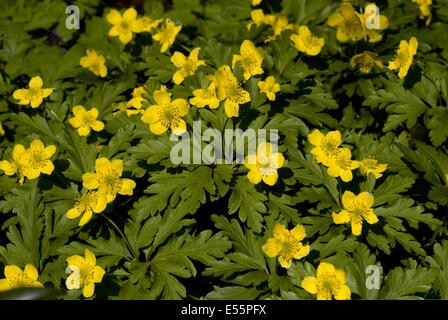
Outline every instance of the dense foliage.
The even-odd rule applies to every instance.
[[[98,0],[59,1],[55,0],[1,0],[0,5],[0,185],[0,290],[23,286],[55,289],[63,299],[327,299],[383,299],[448,298],[448,88],[448,1],[386,0],[376,2],[381,16],[378,29],[366,29],[368,1],[300,0],[206,0],[140,1],[135,10]],[[262,155],[254,156],[255,163],[174,163],[169,154],[178,142],[169,137],[176,132],[193,132],[193,121],[201,121],[201,129],[278,129],[278,149],[267,171],[259,171],[266,163]],[[66,8],[73,3],[80,11],[80,29],[66,27],[75,19]],[[380,269],[378,287],[369,285],[373,270]],[[202,141],[202,150],[211,142]]]

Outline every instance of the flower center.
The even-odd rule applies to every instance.
[[[364,211],[360,208],[355,208],[353,211],[353,215],[358,216],[362,216],[362,215]]]
[[[234,84],[227,86],[227,91],[226,89],[227,95],[230,101],[235,102],[239,104],[241,104],[245,102],[244,95],[244,91],[237,85],[232,85]]]
[[[339,167],[344,168],[348,168],[350,166],[351,160],[349,158],[341,157],[337,157],[335,162]]]
[[[94,207],[96,202],[95,192],[89,191],[88,192],[84,192],[80,195],[78,197],[76,200],[76,207],[82,212],[83,212],[88,208]]]
[[[84,125],[88,125],[89,126],[93,124],[95,120],[90,116],[88,114],[84,114],[86,115],[83,115],[82,122],[83,120]]]
[[[194,73],[194,62],[187,61],[183,66],[183,71],[186,73],[184,74],[193,75]]]
[[[377,160],[371,159],[366,159],[365,161],[364,159],[363,165],[365,168],[370,169],[374,169],[376,168]]]
[[[121,184],[121,180],[118,177],[120,176],[113,170],[111,170],[102,176],[100,184],[104,186],[106,190],[104,191],[108,194],[116,194],[119,189]]]
[[[254,54],[246,54],[241,61],[242,68],[245,69],[250,69],[250,67],[255,65],[257,64],[257,60]]]
[[[124,31],[122,32],[126,32],[129,28],[129,25],[127,21],[123,20],[120,24],[120,28]]]
[[[403,50],[397,52],[397,59],[400,63],[401,65],[405,65],[409,57],[408,56],[407,52],[406,52]]]
[[[45,155],[41,152],[37,151],[35,151],[31,153],[31,166],[34,168],[39,168],[45,166],[46,159]]]

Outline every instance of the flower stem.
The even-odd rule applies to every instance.
[[[136,252],[132,246],[127,238],[117,225],[108,217],[103,213],[101,212],[100,214],[107,219],[110,224],[116,229],[125,242],[130,254],[131,254],[131,257],[133,260],[138,258],[138,256]]]

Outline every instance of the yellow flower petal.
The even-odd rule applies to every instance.
[[[133,190],[136,186],[136,182],[130,179],[124,178],[125,179],[121,179],[121,187],[118,193],[122,195],[131,195],[133,194]]]
[[[361,234],[362,228],[362,218],[359,216],[352,216],[351,221],[351,226],[352,234],[356,236],[358,236]]]
[[[368,192],[361,192],[356,198],[357,201],[364,206],[368,208],[369,208],[373,205],[374,201],[374,196]]]
[[[126,10],[123,15],[123,18],[128,21],[132,21],[136,19],[137,17],[137,12],[134,8],[130,8]]]
[[[150,131],[155,134],[158,135],[160,135],[167,131],[169,127],[165,126],[160,122],[150,123]]]
[[[22,274],[22,270],[17,266],[13,265],[6,265],[4,269],[4,273],[6,278],[8,279],[15,278],[21,278]]]
[[[350,220],[350,214],[347,210],[343,210],[337,214],[333,212],[332,214],[333,220],[335,224],[341,224],[348,223]]]
[[[95,286],[93,282],[87,283],[89,284],[84,285],[83,291],[83,295],[85,298],[89,298],[89,297],[93,296],[94,292],[94,290]]]
[[[303,225],[297,225],[297,226],[293,228],[290,232],[291,236],[292,235],[299,241],[303,240],[306,236],[306,234],[305,229]]]
[[[379,221],[378,220],[377,216],[374,213],[372,209],[370,209],[366,211],[362,214],[362,216],[369,224],[373,224]]]
[[[170,60],[173,64],[177,66],[181,66],[185,64],[187,62],[187,58],[186,57],[183,53],[176,51],[176,53],[175,51],[170,59]]]
[[[277,170],[274,174],[268,175],[262,175],[262,179],[264,182],[265,183],[271,186],[275,185],[278,179],[278,175]]]
[[[79,226],[83,226],[87,223],[89,222],[92,217],[93,213],[92,210],[86,210],[81,218],[79,222]]]
[[[96,173],[86,173],[82,175],[83,182],[83,186],[88,189],[96,189],[99,187],[99,183],[98,178]]]
[[[67,258],[66,261],[69,266],[73,265],[78,266],[78,267],[83,265],[84,263],[84,258],[78,255],[74,255]]]
[[[319,130],[315,129],[313,132],[308,135],[308,139],[311,144],[315,146],[319,146],[321,143],[323,138],[325,137]]]
[[[114,25],[120,24],[122,20],[121,14],[116,10],[114,9],[112,9],[107,15],[106,17],[109,23],[113,24]]]
[[[38,76],[36,76],[32,78],[29,83],[29,88],[34,90],[38,91],[42,88],[43,84],[43,83],[42,79]]]
[[[273,237],[278,240],[282,242],[286,241],[287,238],[289,234],[289,232],[284,225],[277,223],[274,227],[273,233]]]
[[[66,215],[68,219],[74,219],[80,216],[82,212],[78,209],[75,207],[67,211]]]
[[[36,281],[38,277],[38,272],[36,268],[32,265],[30,264],[26,264],[25,269],[24,267],[24,272],[27,277],[31,280],[34,281]]]
[[[317,270],[317,278],[320,278],[325,277],[326,274],[334,274],[335,270],[334,266],[332,264],[324,262],[321,262],[318,267]]]
[[[343,286],[342,284],[339,290],[335,292],[334,297],[337,300],[349,300],[351,297],[351,292],[350,288],[346,285],[344,284]]]
[[[93,266],[97,265],[96,264],[96,258],[94,254],[87,248],[85,250],[85,261],[88,265]]]
[[[273,238],[269,238],[265,244],[262,247],[263,252],[269,257],[276,257],[280,252],[282,248],[278,242]]]
[[[250,170],[247,176],[250,182],[257,184],[261,182],[262,178],[260,174],[259,170],[255,169],[256,170]]]
[[[93,272],[94,270],[93,280],[95,283],[99,283],[101,282],[103,277],[105,273],[105,271],[102,267],[98,266],[95,266]]]
[[[89,126],[85,125],[80,126],[77,130],[77,131],[80,137],[81,136],[85,136],[89,135],[91,130]]]
[[[308,276],[304,278],[301,283],[301,287],[305,289],[308,292],[312,294],[316,294],[317,292],[317,279],[314,277]]]
[[[344,207],[348,210],[353,211],[354,209],[354,204],[357,198],[355,194],[353,192],[349,191],[345,191],[342,197],[342,203]]]
[[[176,108],[177,108],[179,117],[181,117],[185,115],[189,112],[190,106],[188,102],[184,99],[176,99],[172,101],[172,106]]]
[[[107,198],[105,194],[104,193],[96,192],[96,203],[94,207],[93,206],[93,210],[95,213],[99,213],[103,211],[104,211],[107,205]]]
[[[11,288],[10,283],[8,279],[0,279],[0,292],[2,292],[6,291],[11,290]]]
[[[227,99],[224,104],[224,106],[225,112],[228,117],[238,117],[239,115],[239,107],[238,103],[234,102],[231,101]]]

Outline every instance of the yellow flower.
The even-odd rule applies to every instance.
[[[107,203],[107,198],[105,194],[100,192],[94,191],[90,191],[86,192],[82,192],[77,198],[75,202],[75,206],[71,209],[67,211],[66,215],[68,219],[74,219],[82,215],[83,215],[79,222],[79,226],[85,225],[92,217],[93,213],[99,213],[105,210]]]
[[[124,111],[128,112],[129,106],[129,102],[123,101],[118,102],[112,103],[113,116],[115,117],[117,112],[120,111]],[[140,112],[143,113],[143,110]],[[128,115],[129,117],[129,114]]]
[[[223,65],[216,71],[214,75],[209,75],[209,79],[214,83],[216,87],[217,97],[220,101],[225,100],[224,105],[225,112],[228,117],[239,117],[239,105],[250,101],[250,96],[248,92],[242,89],[236,78],[232,73],[229,66]]]
[[[332,13],[328,19],[327,24],[333,27],[336,26],[338,27],[337,32],[337,40],[341,42],[345,42],[349,40],[358,41],[364,38],[365,33],[362,19],[361,15],[356,12],[353,8],[351,4],[347,2],[342,2],[340,9],[340,13]]]
[[[153,39],[159,42],[160,42],[161,46],[160,52],[165,52],[174,42],[177,35],[180,31],[183,28],[180,26],[176,26],[174,22],[173,22],[168,19],[166,19],[165,26],[162,26],[161,30],[153,36]]]
[[[105,65],[105,59],[102,55],[98,55],[96,51],[87,49],[87,55],[81,58],[80,61],[80,65],[85,68],[86,68],[92,72],[96,75],[104,78],[107,74],[107,68]]]
[[[209,88],[201,89],[197,89],[193,91],[193,93],[194,97],[189,100],[190,104],[197,106],[198,108],[202,108],[208,105],[211,109],[215,109],[219,107],[220,102],[216,95],[216,90],[215,83],[213,82],[207,87]]]
[[[276,39],[278,35],[280,35],[283,31],[287,30],[291,30],[295,28],[293,24],[289,24],[287,17],[282,14],[278,13],[274,15],[268,14],[270,15],[265,15],[265,23],[269,25],[270,25],[272,33],[264,42],[268,42]]]
[[[160,19],[154,20],[149,16],[145,16],[141,18],[137,18],[133,24],[134,29],[136,33],[146,32],[150,32],[152,29],[157,28],[162,21],[164,19]]]
[[[261,67],[262,62],[264,57],[264,53],[263,49],[259,47],[257,48],[252,41],[248,40],[244,40],[240,48],[240,55],[233,55],[232,69],[238,61],[240,66],[244,72],[244,77],[247,81],[251,76],[264,73]]]
[[[31,180],[37,178],[42,173],[49,175],[53,172],[54,166],[50,158],[56,151],[56,147],[52,145],[45,147],[41,140],[35,139],[31,143],[29,148],[25,152],[21,158],[22,163],[21,163],[24,168],[23,173],[25,177]]]
[[[107,18],[108,22],[114,26],[109,30],[109,36],[118,36],[120,41],[124,44],[129,43],[132,39],[134,33],[141,32],[142,27],[141,22],[137,22],[137,11],[133,8],[129,8],[124,12],[123,17],[117,10],[113,9],[108,13]]]
[[[351,153],[350,149],[346,148],[340,148],[334,156],[329,159],[328,164],[328,175],[335,177],[340,177],[342,181],[347,182],[351,181],[353,179],[353,175],[351,171],[357,169],[360,165],[359,161],[351,160]]]
[[[296,48],[300,51],[312,56],[319,54],[325,42],[323,38],[316,37],[312,35],[308,27],[306,26],[300,26],[298,30],[298,34],[292,34],[290,38],[294,43]]]
[[[309,254],[310,250],[310,246],[308,245],[304,246],[301,242],[306,236],[305,229],[302,225],[298,225],[289,232],[283,224],[275,224],[273,232],[273,238],[269,238],[262,248],[264,252],[267,256],[272,258],[277,256],[281,266],[285,268],[289,268],[293,259],[299,259]]]
[[[281,153],[272,153],[272,147],[270,143],[259,143],[256,154],[246,156],[244,161],[244,165],[250,170],[247,176],[250,181],[255,184],[260,183],[262,179],[267,185],[273,186],[277,182],[278,178],[278,174],[277,170],[283,166],[285,159]]]
[[[386,164],[378,164],[377,160],[376,160],[372,158],[367,158],[360,161],[360,166],[359,168],[361,172],[361,174],[366,175],[370,174],[368,173],[373,173],[376,179],[382,177],[382,173],[386,170],[388,165]]]
[[[393,70],[400,69],[398,76],[401,80],[406,76],[411,65],[413,61],[413,56],[417,53],[418,42],[415,37],[411,37],[409,43],[404,40],[401,41],[399,45],[399,49],[397,50],[395,60],[389,62],[388,69]]]
[[[227,83],[225,88],[226,92],[226,99],[224,105],[225,112],[228,117],[239,117],[239,105],[246,103],[250,101],[250,96],[248,92],[241,88],[237,81],[233,81],[228,83]]]
[[[301,283],[301,286],[308,292],[312,294],[317,294],[317,300],[331,300],[333,296],[337,300],[350,300],[351,296],[351,290],[346,284],[346,280],[345,271],[342,269],[336,269],[331,263],[321,262],[317,269],[317,277],[313,277],[309,276],[305,277]]]
[[[252,0],[252,6],[256,6],[260,4],[262,1],[263,0]]]
[[[3,136],[5,135],[5,132],[1,122],[0,120],[0,135]]]
[[[412,0],[413,2],[418,4],[419,6],[420,12],[419,19],[424,19],[426,16],[426,26],[428,26],[430,24],[432,17],[430,6],[432,5],[432,0]]]
[[[311,154],[315,155],[318,163],[322,163],[326,166],[328,166],[329,160],[333,157],[338,153],[340,144],[342,143],[342,139],[340,131],[329,131],[325,137],[319,130],[315,129],[313,132],[308,135],[308,139],[311,144],[316,147],[311,150]]]
[[[202,60],[198,60],[199,48],[195,48],[190,54],[188,58],[180,52],[176,51],[172,56],[170,60],[178,69],[173,76],[173,80],[176,85],[182,83],[185,78],[193,75],[198,67],[206,63]]]
[[[43,84],[42,79],[38,76],[36,76],[31,79],[29,83],[28,88],[24,89],[19,89],[15,90],[13,94],[13,98],[19,100],[18,104],[24,105],[31,104],[31,108],[36,108],[42,103],[44,98],[48,97],[53,91],[53,88],[46,88],[42,89]]]
[[[375,3],[371,3],[366,5],[364,9],[364,13],[360,15],[361,17],[362,24],[364,28],[364,37],[368,37],[370,42],[376,42],[382,40],[382,35],[376,31],[379,30],[385,29],[389,26],[389,22],[387,17],[380,15],[376,16],[377,12]],[[378,25],[375,25],[375,19],[378,19]],[[367,20],[370,18],[372,20]]]
[[[171,102],[171,93],[166,92],[166,87],[162,85],[161,90],[155,90],[153,97],[157,104],[151,106],[146,110],[141,119],[145,123],[149,124],[150,131],[158,135],[162,134],[170,128],[176,135],[180,135],[186,131],[186,122],[181,118],[188,113],[190,106],[186,100],[182,99],[176,99]]]
[[[351,226],[352,234],[358,236],[361,234],[363,219],[367,221],[370,225],[378,222],[378,218],[374,213],[371,207],[374,202],[374,196],[367,192],[362,192],[356,196],[356,195],[349,191],[345,191],[342,197],[342,202],[345,209],[337,214],[333,212],[332,214],[333,220],[335,224],[343,224],[351,222]]]
[[[258,82],[258,86],[261,92],[266,93],[268,99],[272,101],[276,100],[276,92],[280,91],[280,84],[279,84],[275,82],[275,78],[273,76],[269,76],[264,80],[266,81],[260,81]]]
[[[74,117],[68,120],[71,125],[75,128],[77,128],[78,134],[81,136],[86,136],[90,133],[91,129],[98,132],[104,129],[104,123],[100,121],[96,120],[98,116],[98,111],[95,107],[88,111],[86,111],[84,107],[80,105],[76,105],[78,106],[73,107],[72,111],[74,115]]]
[[[228,65],[224,65],[219,67],[217,71],[212,75],[208,75],[209,80],[213,83],[215,84],[217,98],[221,101],[225,99],[226,97],[226,93],[225,89],[228,82],[232,82],[237,81],[233,74],[232,73],[230,68]]]
[[[267,19],[262,9],[251,10],[251,16],[252,22],[247,25],[248,30],[250,30],[253,24],[254,25],[259,26],[262,24],[267,24]]]
[[[0,169],[4,171],[6,175],[10,176],[16,174],[18,175],[19,179],[19,184],[21,185],[23,183],[24,179],[24,174],[25,166],[23,161],[23,157],[26,151],[23,145],[18,144],[14,146],[13,152],[12,159],[8,160],[4,160],[0,162]]]
[[[16,265],[6,265],[4,269],[5,279],[0,279],[0,292],[21,288],[43,288],[44,286],[38,280],[38,271],[34,266],[27,263],[23,271]]]
[[[90,190],[97,189],[99,193],[105,193],[108,203],[112,202],[115,198],[117,194],[124,195],[132,195],[136,184],[133,180],[125,178],[120,178],[123,171],[123,160],[113,160],[109,161],[106,157],[96,159],[95,165],[95,173],[85,173],[82,177],[84,187]]]
[[[382,69],[383,65],[377,54],[369,51],[364,51],[363,53],[359,54],[356,55],[351,58],[350,63],[351,67],[354,68],[358,67],[361,72],[365,73],[369,73],[373,68],[376,65]]]
[[[66,283],[67,289],[71,290],[75,289],[79,289],[83,286],[83,295],[86,299],[94,295],[95,283],[100,283],[102,280],[105,273],[104,269],[96,264],[96,257],[91,251],[86,248],[85,251],[85,258],[78,255],[74,255],[66,259],[68,266],[72,272],[70,276],[66,279]]]
[[[133,90],[132,94],[133,98],[126,103],[126,107],[123,109],[127,111],[126,112],[128,116],[135,114],[144,113],[144,110],[142,110],[142,102],[147,100],[141,96],[143,95],[141,94],[146,94],[144,87],[138,87]],[[133,108],[135,109],[130,109]]]

